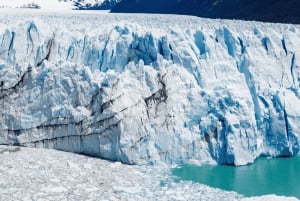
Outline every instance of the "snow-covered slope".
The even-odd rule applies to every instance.
[[[58,0],[0,0],[0,8],[35,8],[39,9],[56,10],[72,10],[73,8],[72,1],[68,0],[64,1]]]
[[[300,115],[299,86],[300,70],[299,72],[300,37],[299,26],[235,21],[221,21],[182,16],[154,15],[74,14],[70,13],[64,15],[0,12],[0,102],[1,106],[0,127],[0,143],[39,147],[46,147],[87,154],[132,164],[157,163],[163,161],[169,163],[196,163],[213,162],[240,165],[252,162],[259,156],[292,156],[299,153],[299,121]]]
[[[100,10],[104,9],[108,10],[110,9],[120,1],[121,0],[0,0],[0,8],[32,8],[46,10],[67,10],[78,9],[83,10],[81,9]]]

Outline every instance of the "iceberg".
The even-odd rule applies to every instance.
[[[57,14],[22,11],[16,14],[10,11],[5,11],[0,13],[0,144],[50,148],[89,155],[130,164],[148,164],[213,163],[235,165],[242,165],[253,162],[258,156],[283,157],[299,155],[300,105],[299,93],[300,67],[299,58],[300,50],[300,30],[299,25],[204,19],[195,17],[168,15],[103,14],[80,12],[69,12]]]

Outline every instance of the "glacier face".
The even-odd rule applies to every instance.
[[[10,144],[27,146],[52,148],[95,156],[130,164],[181,163],[213,163],[241,165],[252,162],[259,156],[291,156],[299,154],[299,121],[300,115],[299,96],[300,65],[298,58],[300,51],[300,26],[250,22],[209,20],[194,17],[167,15],[144,15],[68,13],[58,15],[54,14],[21,12],[17,14],[7,11],[0,14],[0,100],[1,107],[0,126],[0,144]]]

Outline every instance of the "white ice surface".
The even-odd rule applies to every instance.
[[[242,201],[298,201],[298,199],[294,197],[286,197],[282,196],[270,195],[264,195],[266,196],[255,197],[247,198],[243,198]]]
[[[70,10],[75,9],[77,8],[75,4],[76,2],[83,6],[87,5],[92,6],[98,4],[96,5],[100,5],[106,0],[79,0],[81,1],[75,0],[0,0],[0,8],[30,8],[31,5],[35,5],[39,6],[39,9],[44,10],[55,11],[59,11],[63,10],[67,11]],[[18,10],[15,11],[18,12]]]
[[[8,154],[0,154],[0,200],[4,200],[8,201],[13,200],[54,200],[58,201],[69,200],[85,201],[90,200],[186,200],[220,200],[227,198],[233,201],[242,197],[234,192],[227,192],[212,188],[199,184],[194,184],[190,182],[175,183],[171,178],[168,168],[164,167],[144,166],[130,166],[119,163],[114,163],[95,158],[52,150],[26,148],[16,151],[12,151]],[[0,150],[6,148],[0,146]]]
[[[31,4],[34,4],[40,6],[40,9],[47,10],[71,10],[74,8],[73,3],[73,2],[69,0],[65,1],[53,0],[0,0],[0,8],[19,8],[26,7]]]
[[[0,146],[0,200],[11,201],[20,200],[25,201],[30,200],[67,201],[118,200],[133,200],[138,201],[153,200],[176,200],[219,201],[227,200],[234,201],[263,201],[267,200],[294,201],[298,199],[272,196],[251,198],[244,199],[241,195],[234,193],[208,187],[204,185],[190,182],[185,182],[175,183],[170,173],[170,169],[166,166],[130,166],[119,163],[115,163],[95,158],[69,153],[51,150]],[[5,150],[6,154],[2,154]]]

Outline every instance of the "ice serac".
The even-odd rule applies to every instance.
[[[10,144],[27,146],[52,148],[95,156],[130,164],[179,163],[212,163],[241,165],[253,162],[258,156],[293,156],[299,154],[300,118],[299,82],[300,78],[300,37],[299,26],[236,21],[217,21],[183,16],[113,15],[73,14],[61,15],[39,14],[38,18],[32,14],[14,15],[8,13],[0,17],[0,144]]]

